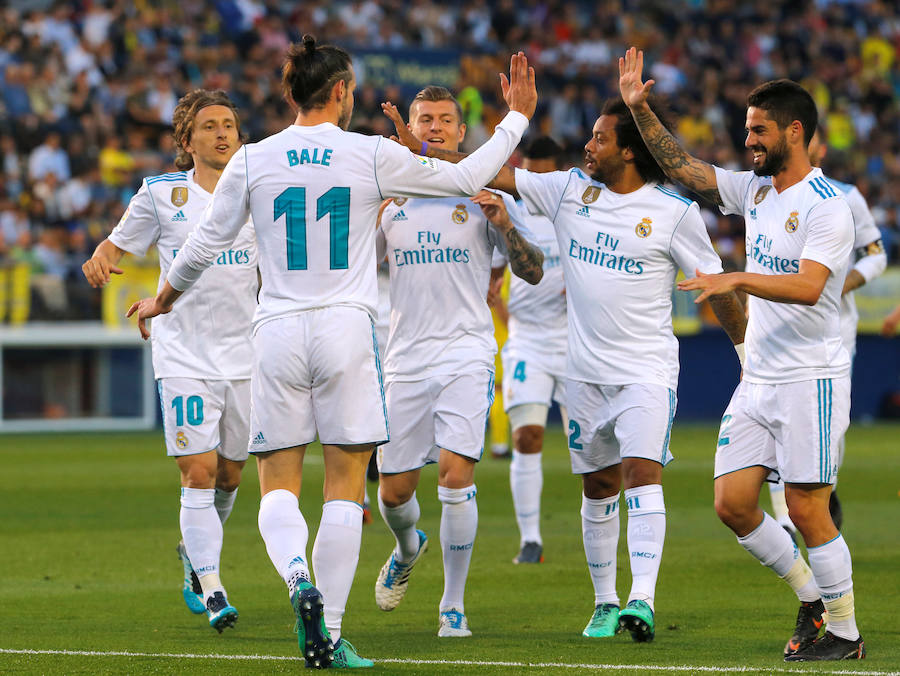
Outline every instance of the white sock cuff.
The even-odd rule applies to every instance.
[[[619,494],[607,498],[595,499],[588,498],[583,495],[581,513],[582,518],[590,522],[597,523],[601,523],[618,517]]]
[[[362,506],[355,502],[346,500],[331,500],[324,504],[322,510],[322,515],[320,521],[320,530],[323,525],[333,526],[342,526],[356,530],[362,530],[363,509]]]
[[[541,470],[542,456],[542,452],[534,453],[522,453],[514,449],[512,452],[511,469],[523,472],[538,472]]]
[[[442,486],[439,485],[437,489],[439,502],[446,504],[460,504],[475,498],[477,491],[477,487],[473,484],[467,487],[455,489]]]
[[[852,563],[849,550],[842,536],[840,535],[834,539],[822,545],[807,548],[809,564],[824,601],[840,597],[852,588]]]
[[[237,487],[232,491],[225,491],[219,488],[215,488],[215,504],[224,506],[234,502],[238,489]]]
[[[182,487],[180,501],[182,506],[189,509],[205,509],[214,505],[215,495],[215,489],[199,489]]]
[[[264,494],[260,501],[260,512],[265,505],[275,505],[279,503],[283,503],[287,506],[295,507],[299,507],[298,498],[288,490],[284,489],[277,489]]]
[[[663,490],[661,484],[651,484],[624,490],[624,494],[629,515],[666,514],[663,494]]]

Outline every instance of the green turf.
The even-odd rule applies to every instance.
[[[543,531],[546,562],[539,566],[512,566],[518,543],[505,462],[486,459],[477,469],[479,528],[465,601],[473,639],[440,640],[435,636],[442,585],[435,468],[425,469],[418,495],[422,510],[421,527],[431,536],[433,545],[413,574],[409,594],[399,608],[388,614],[375,608],[372,586],[393,542],[379,516],[365,530],[356,583],[349,601],[343,629],[362,655],[378,660],[457,660],[494,662],[693,666],[810,671],[835,670],[900,671],[900,625],[895,620],[900,599],[900,452],[900,426],[852,427],[839,487],[845,511],[845,533],[852,552],[859,624],[870,653],[867,661],[820,665],[785,665],[779,655],[793,625],[797,602],[788,588],[743,551],[713,513],[711,471],[716,430],[711,426],[675,425],[671,447],[677,459],[666,471],[667,536],[656,599],[657,637],[652,644],[634,644],[626,635],[598,641],[579,636],[592,611],[592,591],[581,544],[579,481],[570,474],[561,431],[550,429],[544,463]],[[298,656],[286,590],[270,564],[256,526],[258,495],[255,467],[250,462],[234,513],[226,527],[222,577],[241,616],[236,628],[220,636],[184,607],[180,592],[181,566],[174,551],[178,538],[178,475],[173,461],[164,457],[159,434],[0,436],[0,649],[142,653],[131,657],[0,653],[0,673],[87,674],[116,673],[284,673],[304,670],[296,659],[231,661],[154,656],[150,654]],[[369,674],[584,673],[587,669],[489,665],[442,665],[383,661]],[[321,504],[321,456],[311,450],[301,505],[311,528],[310,553]],[[620,546],[618,590],[624,601],[631,581],[626,555]]]

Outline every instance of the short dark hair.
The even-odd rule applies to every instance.
[[[229,108],[233,113],[239,137],[242,141],[246,140],[241,130],[240,117],[235,105],[224,91],[219,90],[195,89],[182,96],[173,112],[173,135],[176,147],[175,166],[182,171],[191,169],[194,165],[193,157],[185,148],[190,143],[193,131],[195,118],[200,110],[208,106],[219,105]]]
[[[412,118],[414,107],[418,102],[423,101],[435,102],[447,100],[454,103],[460,125],[464,123],[463,113],[462,108],[459,102],[449,89],[442,86],[434,85],[429,85],[417,93],[410,105],[410,118]]]
[[[612,116],[617,118],[615,126],[617,145],[621,148],[630,148],[634,156],[635,167],[642,179],[646,182],[652,182],[664,183],[666,179],[666,174],[647,147],[645,142],[637,126],[630,110],[621,98],[614,98],[606,101],[601,111],[601,116]],[[653,112],[657,117],[664,128],[669,129],[668,116],[658,101],[651,97],[647,102]]]
[[[748,107],[755,107],[766,111],[776,123],[779,129],[783,130],[796,120],[803,125],[805,144],[809,144],[816,129],[818,121],[818,114],[816,104],[812,97],[800,84],[788,79],[780,79],[763,83],[754,89],[748,96]]]
[[[522,153],[524,158],[533,160],[548,159],[559,161],[563,153],[563,149],[554,139],[549,136],[537,136],[528,142],[523,148]]]
[[[315,37],[305,33],[300,44],[294,43],[289,46],[282,69],[282,88],[285,99],[295,104],[303,112],[322,107],[327,103],[332,87],[339,81],[350,82],[352,78],[352,64],[350,55],[342,48],[331,45],[317,46]]]

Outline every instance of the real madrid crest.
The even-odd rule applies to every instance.
[[[468,213],[466,209],[466,205],[461,203],[462,204],[457,204],[455,209],[453,212],[451,217],[454,223],[458,224],[462,224],[466,222],[468,218]]]
[[[641,238],[646,238],[651,234],[652,230],[652,219],[648,217],[644,217],[641,222],[636,225],[635,230],[636,235]]]
[[[602,189],[598,187],[592,186],[588,186],[585,190],[582,196],[582,200],[584,204],[590,204],[596,201],[600,194]]]
[[[402,198],[398,197],[393,199],[393,203],[397,206],[403,206],[408,200],[408,198]]]
[[[768,192],[771,190],[772,186],[770,185],[764,185],[759,188],[754,198],[754,204],[757,205],[761,203],[765,198]]]
[[[175,440],[177,445],[179,449],[186,449],[188,446],[188,440],[186,436],[183,431],[178,431],[176,435],[176,439]]]
[[[798,211],[792,211],[789,217],[785,223],[785,229],[788,233],[792,233],[796,231],[799,225]]]
[[[173,187],[171,193],[171,203],[177,207],[183,206],[188,200],[188,188],[184,186]]]

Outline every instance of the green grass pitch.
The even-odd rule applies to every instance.
[[[780,656],[793,625],[798,603],[788,587],[744,552],[713,513],[711,472],[716,431],[712,425],[675,425],[671,447],[677,459],[664,471],[667,535],[657,593],[657,639],[651,644],[634,644],[627,635],[597,641],[580,637],[592,610],[592,591],[580,539],[580,481],[571,475],[561,430],[548,429],[542,518],[546,563],[536,566],[513,566],[519,540],[511,505],[507,462],[485,459],[477,469],[479,528],[467,587],[466,607],[473,639],[437,639],[437,606],[442,589],[436,468],[425,469],[418,496],[422,509],[421,527],[431,536],[433,546],[414,573],[406,600],[392,613],[379,612],[373,598],[373,581],[394,543],[376,510],[375,523],[365,527],[357,576],[344,621],[345,633],[363,655],[377,660],[374,674],[480,674],[681,673],[712,671],[850,673],[900,673],[900,455],[899,426],[852,427],[839,488],[845,511],[844,532],[852,552],[858,622],[870,653],[867,661],[787,666]],[[181,567],[177,557],[179,495],[177,470],[156,433],[0,436],[0,673],[71,674],[141,673],[262,674],[302,672],[286,590],[270,563],[257,529],[258,485],[254,463],[249,462],[235,510],[225,529],[222,578],[241,617],[235,629],[219,635],[186,609],[180,596]],[[321,510],[321,452],[309,450],[301,507],[310,526],[310,551]],[[631,582],[627,556],[620,545],[617,588],[624,602]],[[208,655],[247,657],[227,660]]]

